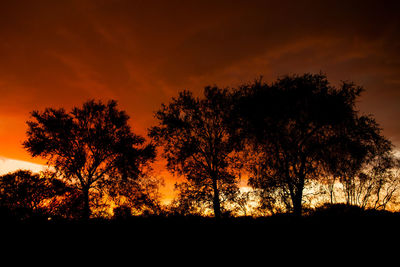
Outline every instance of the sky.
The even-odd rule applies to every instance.
[[[40,159],[32,159],[21,145],[26,138],[26,123],[32,110],[42,110],[47,107],[62,107],[68,110],[74,106],[79,106],[88,99],[117,100],[120,108],[126,111],[131,117],[130,122],[135,133],[146,135],[148,128],[156,123],[152,114],[184,88],[200,94],[205,86],[234,87],[262,76],[264,81],[271,82],[284,74],[325,73],[332,85],[339,85],[340,81],[352,81],[366,90],[358,103],[358,108],[362,114],[372,114],[383,129],[384,134],[400,149],[400,1],[351,1],[266,1],[215,1],[175,1],[95,0],[43,1],[5,0],[0,2],[0,167],[3,172],[19,167],[29,168],[45,162]],[[160,172],[167,176],[166,172],[159,166]]]

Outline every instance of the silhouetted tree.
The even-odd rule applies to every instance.
[[[31,112],[32,120],[27,122],[29,128],[27,132],[28,138],[23,145],[33,157],[41,157],[47,159],[49,165],[53,166],[58,174],[72,183],[81,191],[84,205],[84,218],[90,218],[90,189],[101,189],[105,181],[109,182],[115,179],[121,179],[129,177],[136,178],[141,174],[141,167],[154,158],[155,153],[152,145],[144,145],[144,138],[133,133],[128,123],[129,116],[123,111],[118,110],[116,101],[110,101],[106,104],[92,100],[79,107],[73,108],[71,112],[67,112],[63,109],[46,108],[44,112],[35,111]]]
[[[195,187],[203,197],[202,201],[208,201],[211,197],[215,218],[221,217],[221,197],[237,193],[237,179],[231,170],[232,153],[234,149],[231,143],[228,129],[225,120],[231,106],[229,90],[213,87],[206,87],[204,91],[204,98],[197,98],[187,91],[181,92],[178,98],[173,98],[169,105],[165,105],[156,113],[156,117],[159,121],[159,125],[151,128],[149,133],[156,143],[164,148],[164,155],[168,162],[166,167],[170,170],[186,177],[191,187]]]
[[[332,166],[335,162],[335,157],[344,154],[354,161],[364,161],[366,156],[364,143],[369,142],[371,134],[379,134],[375,125],[364,124],[362,129],[358,124],[368,117],[359,116],[355,108],[355,102],[363,89],[351,83],[343,82],[338,89],[330,85],[325,75],[321,74],[305,74],[300,76],[296,75],[282,77],[270,85],[264,83],[260,80],[250,85],[243,85],[236,93],[237,104],[233,113],[237,118],[233,127],[237,135],[248,140],[257,156],[258,165],[253,171],[250,182],[253,186],[262,188],[269,187],[282,189],[281,196],[289,196],[294,214],[301,215],[303,202],[303,191],[308,182],[323,177],[327,165],[333,170]],[[353,150],[349,150],[343,143],[351,143]],[[360,131],[356,134],[348,134],[356,128]]]
[[[63,182],[57,179],[45,172],[40,174],[25,170],[19,170],[17,171],[0,176],[0,205],[3,209],[7,209],[14,216],[19,219],[27,219],[34,215],[45,216],[51,215],[52,212],[50,204],[54,198],[64,195],[66,186]]]
[[[363,208],[385,209],[388,203],[391,201],[394,194],[399,189],[400,181],[396,171],[398,167],[398,161],[391,152],[391,147],[389,142],[385,138],[381,139],[379,135],[378,139],[374,139],[371,143],[364,160],[360,165],[355,167],[345,154],[334,161],[341,163],[333,165],[341,168],[332,170],[331,183],[339,184],[343,188],[342,192],[338,192],[334,190],[333,194],[338,193],[343,193],[344,200],[347,205],[357,205]]]
[[[338,184],[342,185],[344,198],[347,205],[357,205],[363,208],[368,207],[376,207],[384,188],[392,188],[388,191],[389,195],[397,190],[396,181],[392,173],[392,169],[395,164],[395,160],[392,150],[392,145],[390,141],[381,134],[382,130],[370,114],[369,116],[355,114],[353,118],[346,123],[346,127],[340,128],[336,137],[332,137],[328,145],[330,154],[329,159],[326,165],[328,169],[326,175],[329,188],[330,198],[330,202],[333,203],[337,190]],[[389,200],[388,196],[382,199]]]
[[[389,170],[384,172],[384,175],[381,175],[378,180],[378,186],[376,187],[375,194],[374,204],[373,208],[378,209],[386,209],[388,204],[392,204],[397,207],[399,203],[399,196],[398,192],[400,191],[400,158],[395,156],[394,155],[391,167]]]

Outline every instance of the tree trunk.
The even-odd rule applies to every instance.
[[[89,188],[84,188],[83,191],[83,200],[84,204],[83,211],[83,219],[85,220],[89,220],[90,215],[91,211],[90,211],[89,194]]]
[[[293,200],[293,214],[298,217],[301,217],[302,215],[302,192],[297,192]]]
[[[213,183],[213,203],[214,215],[216,219],[220,219],[221,217],[221,208],[220,203],[219,192],[218,188],[217,179],[215,178],[212,179]]]
[[[302,203],[304,184],[304,176],[302,176],[298,179],[300,180],[298,184],[296,184],[295,189],[296,187],[295,193],[294,193],[292,198],[293,206],[293,212],[295,216],[301,217],[302,215]]]

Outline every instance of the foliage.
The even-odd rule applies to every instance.
[[[305,74],[301,76],[294,75],[282,77],[270,85],[257,80],[254,84],[242,86],[236,93],[236,105],[234,113],[237,118],[234,127],[236,135],[250,143],[256,160],[250,167],[252,175],[249,182],[253,187],[262,189],[261,194],[275,201],[282,201],[286,207],[288,203],[286,199],[290,197],[292,211],[300,216],[302,211],[303,199],[303,192],[307,182],[315,179],[320,180],[328,173],[332,173],[338,169],[338,160],[343,154],[345,163],[340,170],[349,173],[359,170],[364,162],[368,162],[370,157],[377,157],[380,152],[376,148],[376,143],[382,144],[384,152],[390,150],[391,145],[380,133],[380,129],[371,117],[359,116],[355,108],[355,102],[363,89],[351,83],[343,82],[338,89],[330,85],[325,75],[321,74]]]
[[[95,189],[100,190],[104,182],[116,179],[135,178],[141,174],[141,167],[154,157],[154,149],[152,145],[144,146],[144,138],[133,133],[128,123],[129,116],[123,111],[118,111],[116,101],[110,101],[106,104],[92,100],[85,103],[80,108],[75,106],[69,114],[63,109],[46,108],[44,112],[32,111],[32,120],[27,122],[29,128],[27,132],[28,139],[24,142],[24,146],[32,156],[46,158],[49,165],[53,166],[58,174],[68,180],[82,192],[84,205],[84,217],[90,217],[90,190]]]
[[[155,159],[155,145],[146,143],[144,138],[133,133],[128,123],[129,115],[118,109],[115,100],[105,104],[92,100],[67,112],[63,109],[46,108],[43,112],[34,111],[28,124],[27,139],[23,145],[32,156],[45,158],[54,171],[37,174],[22,170],[0,176],[0,211],[2,216],[24,220],[40,217],[46,219],[111,218],[111,209],[115,220],[132,218],[136,215],[144,215],[193,218],[211,215],[226,219],[232,216],[254,216],[277,215],[290,212],[300,216],[304,210],[307,215],[338,213],[362,213],[366,210],[385,210],[399,204],[400,174],[400,159],[394,155],[392,143],[382,134],[382,130],[372,115],[362,115],[356,108],[356,102],[363,89],[350,82],[343,82],[337,87],[331,86],[324,74],[306,74],[281,77],[269,85],[260,79],[232,90],[206,86],[202,97],[196,97],[189,91],[183,91],[155,114],[159,124],[149,129],[149,135],[157,146],[163,149],[169,171],[187,179],[175,185],[177,196],[168,207],[162,204],[160,189],[164,181],[154,176],[150,163]],[[242,177],[248,178],[248,187],[239,188]]]
[[[62,198],[69,190],[66,184],[56,178],[49,172],[44,172],[40,174],[35,174],[30,171],[24,170],[18,170],[18,171],[0,176],[0,206],[11,213],[9,215],[18,219],[23,220],[28,219],[34,216],[42,216],[46,217],[55,214],[55,203],[57,202],[56,198]]]
[[[186,197],[194,197],[193,201],[211,202],[216,217],[221,217],[221,196],[228,197],[237,192],[237,180],[231,168],[233,159],[232,154],[234,150],[226,123],[231,105],[230,98],[228,90],[215,87],[205,87],[203,98],[195,98],[190,91],[180,92],[178,98],[173,98],[169,105],[165,105],[155,114],[160,124],[150,129],[150,135],[158,145],[164,148],[164,157],[168,160],[167,167],[170,171],[186,177],[189,182],[180,187],[186,189],[182,193]]]

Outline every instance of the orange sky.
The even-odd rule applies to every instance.
[[[180,90],[189,89],[199,93],[205,85],[235,86],[243,82],[251,81],[261,75],[269,82],[286,73],[325,72],[332,83],[336,84],[341,80],[350,80],[364,86],[366,90],[358,106],[362,112],[372,113],[384,129],[384,133],[400,148],[400,1],[170,1],[137,1],[133,0],[97,1],[76,0],[66,1],[1,1],[0,12],[0,157],[40,163],[40,160],[31,159],[22,147],[30,111],[51,106],[69,108],[81,104],[89,98],[116,99],[122,109],[126,110],[131,117],[131,123],[136,133],[145,134],[147,128],[154,124],[153,112]]]

